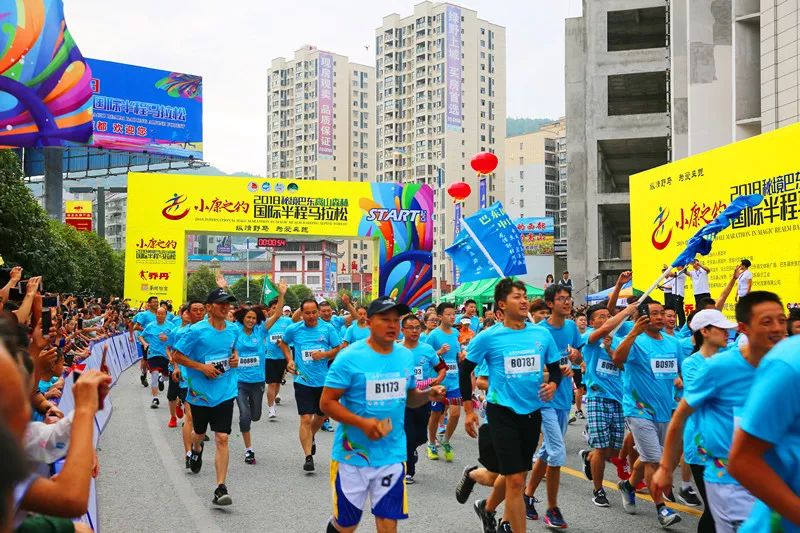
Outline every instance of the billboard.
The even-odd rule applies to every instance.
[[[318,156],[333,156],[333,76],[334,72],[333,65],[333,55],[327,52],[320,52],[319,55],[317,84],[318,104],[318,124],[317,128]]]
[[[187,235],[193,233],[220,235],[262,235],[373,239],[379,256],[376,262],[379,282],[372,287],[372,296],[387,295],[412,306],[422,306],[430,302],[432,290],[433,191],[427,184],[408,184],[271,179],[147,173],[129,173],[128,185],[127,233],[125,263],[125,296],[138,303],[152,296],[183,302],[186,286]],[[327,276],[335,275],[337,264],[332,261]]]
[[[178,157],[202,159],[203,148],[202,127],[202,77],[193,75],[93,59],[88,59],[92,74],[91,83],[94,110],[93,127],[93,146],[97,147],[135,152],[143,152]]]
[[[93,223],[93,206],[92,201],[80,200],[67,200],[65,203],[65,223],[73,227],[79,231],[92,231]]]
[[[631,221],[631,243],[636,286],[646,286],[660,274],[662,265],[671,263],[684,248],[687,240],[701,227],[708,223],[738,195],[761,193],[765,198],[760,205],[747,210],[722,233],[716,237],[710,255],[699,257],[702,263],[711,269],[709,279],[712,297],[717,296],[730,279],[736,266],[746,257],[752,262],[753,290],[767,290],[779,294],[786,305],[800,304],[800,214],[800,169],[796,155],[800,149],[800,125],[792,125],[643,172],[630,177]],[[735,296],[731,296],[726,303],[725,312],[732,317]],[[686,304],[693,303],[690,279],[686,286]]]
[[[550,256],[554,255],[554,221],[553,217],[526,217],[517,219],[515,223],[520,232],[525,255],[528,256]]]
[[[479,209],[483,209],[487,207],[487,181],[486,177],[481,177],[479,181]]]
[[[446,71],[445,75],[447,96],[446,126],[448,130],[460,130],[462,125],[462,93],[461,89],[462,71],[462,39],[461,30],[462,24],[461,9],[457,6],[447,4],[445,15],[446,51]]]

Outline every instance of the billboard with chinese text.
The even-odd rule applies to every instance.
[[[79,231],[92,231],[93,223],[93,206],[92,201],[86,200],[67,200],[65,203],[65,223],[73,227]]]
[[[526,256],[550,256],[554,255],[554,221],[553,217],[524,217],[516,220],[517,228],[520,232],[523,246]]]
[[[318,156],[330,157],[333,156],[333,78],[334,71],[333,64],[333,55],[327,52],[319,52],[317,87],[318,101],[318,128],[317,132],[318,152]]]
[[[446,71],[445,75],[447,96],[446,129],[460,131],[462,124],[462,89],[461,85],[462,75],[462,37],[461,30],[462,26],[461,9],[457,6],[447,4],[445,15],[446,47]]]
[[[744,211],[736,221],[716,238],[710,255],[698,257],[710,270],[709,279],[712,297],[716,297],[730,279],[736,267],[744,257],[752,262],[753,290],[768,290],[779,294],[787,305],[800,304],[800,166],[797,162],[797,154],[800,149],[800,125],[792,125],[640,173],[630,177],[631,221],[631,242],[635,286],[646,286],[660,274],[662,265],[671,263],[684,248],[687,240],[700,228],[709,222],[735,198],[741,195],[757,193],[765,195],[761,205]],[[735,297],[731,295],[725,306],[725,313],[732,316]],[[691,302],[692,288],[690,279],[686,287],[686,304]]]

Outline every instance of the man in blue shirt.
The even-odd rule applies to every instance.
[[[468,319],[470,329],[476,334],[480,332],[482,328],[482,325],[480,319],[477,315],[477,305],[475,301],[471,299],[465,301],[464,306],[464,313],[456,316],[455,323],[457,324],[461,324],[462,319]]]
[[[164,389],[164,379],[169,375],[168,366],[169,361],[166,351],[169,335],[173,328],[173,324],[166,319],[167,313],[165,307],[159,307],[156,312],[156,320],[149,323],[138,337],[140,342],[148,353],[147,365],[151,380],[151,391],[152,395],[151,408],[155,409],[159,407],[158,391]]]
[[[313,459],[316,449],[314,438],[326,418],[320,407],[320,401],[330,360],[334,358],[341,348],[341,340],[335,327],[319,318],[319,306],[314,299],[306,299],[301,304],[302,321],[294,323],[285,329],[279,345],[288,363],[287,368],[289,372],[295,374],[294,382],[295,396],[300,422],[299,438],[305,457],[303,468],[305,472],[313,472],[315,468]],[[294,356],[289,347],[294,349]]]
[[[369,329],[366,324],[367,320],[367,311],[365,307],[359,305],[356,309],[356,313],[357,321],[352,323],[346,330],[343,340],[346,346],[369,337]]]
[[[429,401],[444,399],[444,388],[439,385],[425,391],[417,390],[414,377],[414,357],[410,350],[395,342],[399,333],[401,316],[409,313],[409,308],[389,298],[380,298],[370,304],[367,312],[370,338],[347,347],[333,362],[326,378],[321,400],[322,410],[340,423],[336,430],[332,452],[331,477],[333,495],[333,517],[327,528],[328,533],[355,531],[360,521],[366,500],[369,496],[378,532],[393,532],[397,530],[397,520],[408,518],[405,488],[406,435],[404,429],[405,406],[418,407]]]
[[[150,296],[147,300],[145,311],[139,311],[134,317],[129,326],[130,338],[132,343],[134,340],[134,332],[143,330],[149,324],[155,321],[156,317],[155,313],[159,306],[159,302],[157,296]],[[140,364],[141,372],[141,382],[144,387],[148,386],[147,376],[148,372],[146,360],[147,360],[147,352],[139,342],[137,344],[142,355],[142,359]]]
[[[212,501],[216,505],[230,505],[232,501],[225,484],[227,474],[229,455],[228,441],[231,428],[234,401],[238,393],[237,375],[238,357],[234,347],[239,329],[225,320],[235,297],[218,288],[210,292],[205,302],[209,320],[195,323],[177,343],[173,352],[173,360],[186,368],[188,389],[187,400],[191,406],[193,422],[192,451],[190,466],[193,473],[199,473],[202,465],[203,439],[209,426],[215,434],[215,466],[217,487]]]
[[[276,405],[279,401],[278,396],[280,388],[283,383],[288,362],[279,346],[279,342],[285,330],[293,323],[291,317],[291,307],[287,311],[288,306],[279,307],[277,298],[269,302],[268,313],[270,319],[275,318],[274,324],[267,328],[266,334],[267,346],[266,352],[265,371],[267,390],[268,418],[272,420],[277,417]]]
[[[644,478],[649,486],[661,460],[667,427],[675,407],[674,392],[674,381],[679,375],[679,362],[681,358],[681,348],[677,341],[661,332],[664,326],[664,310],[663,305],[648,298],[638,308],[639,317],[630,332],[615,350],[612,361],[618,368],[623,369],[623,412],[640,456],[633,466],[633,472],[629,480],[622,481],[618,484],[621,492],[625,511],[632,515],[636,512],[634,487]],[[681,521],[680,516],[665,505],[663,494],[650,486],[650,493],[657,507],[657,517],[661,527],[667,527]]]

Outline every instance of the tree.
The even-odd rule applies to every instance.
[[[292,310],[296,310],[300,306],[300,301],[290,287],[287,291],[285,295],[284,300],[285,301],[284,305],[288,305]]]
[[[209,293],[217,287],[215,275],[209,267],[205,266],[201,266],[198,270],[190,275],[187,282],[187,298],[190,300],[196,299],[205,302]]]
[[[240,277],[230,288],[230,293],[236,297],[239,303],[243,303],[249,300],[254,304],[264,303],[261,300],[263,278],[260,277],[256,278],[251,277],[249,282],[250,290],[250,295],[248,299],[247,294],[247,286],[246,277]]]
[[[300,284],[289,287],[287,291],[287,296],[291,292],[295,298],[297,302],[296,306],[292,306],[293,310],[300,306],[300,304],[303,300],[310,299],[314,299],[313,291],[310,288],[303,284]]]

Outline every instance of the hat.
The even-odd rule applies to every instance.
[[[284,305],[282,309],[282,311],[291,311],[291,307],[288,305]]]
[[[221,288],[217,288],[210,292],[206,299],[206,303],[232,303],[236,301],[235,296],[231,295]]]
[[[372,301],[369,305],[367,311],[367,316],[372,317],[373,315],[383,313],[394,309],[401,315],[407,315],[410,311],[409,307],[404,304],[396,302],[396,301],[388,297],[383,297]]]
[[[737,327],[737,323],[728,320],[719,310],[713,309],[705,309],[696,313],[690,324],[691,331],[697,331],[708,326],[712,326],[724,329],[733,329]]]
[[[463,325],[469,325],[471,324],[471,320],[468,318],[462,318],[459,322]]]

